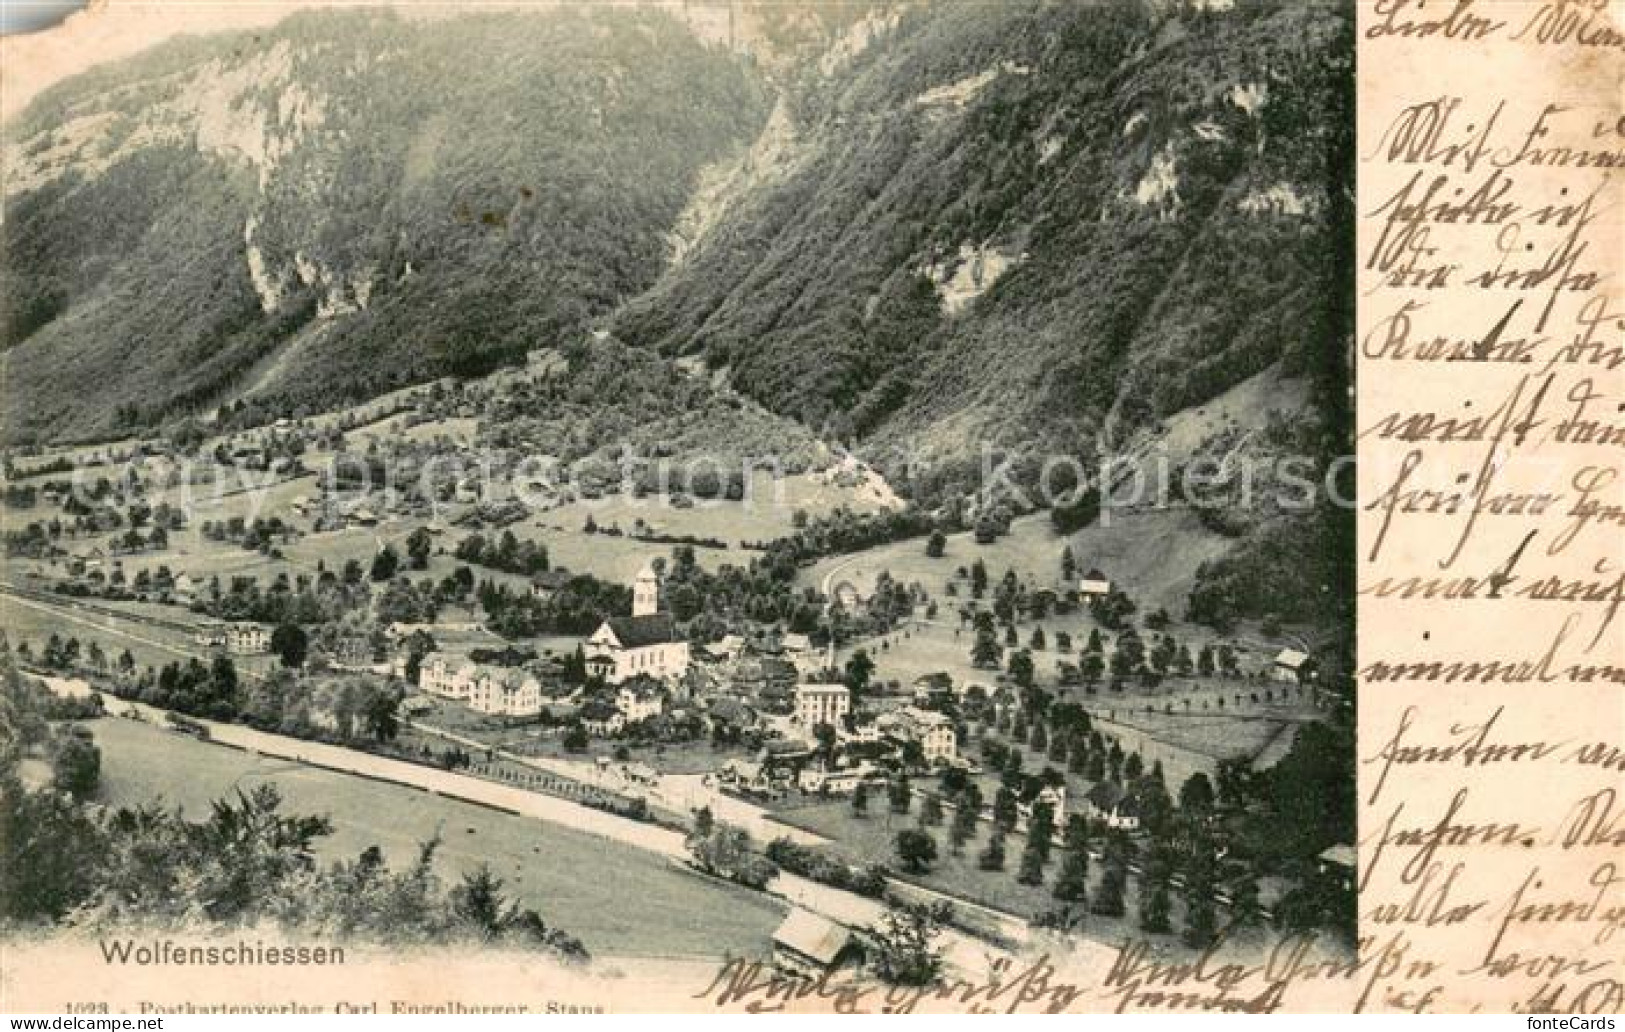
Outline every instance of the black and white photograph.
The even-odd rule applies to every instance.
[[[1159,974],[1224,963],[1356,971],[1355,9],[1332,0],[655,0],[618,3],[180,5],[78,13],[57,29],[11,24],[3,105],[4,205],[0,225],[0,631],[0,941],[80,941],[98,973],[143,969],[177,1008],[213,1002],[195,967],[243,968],[290,984],[363,955],[525,954],[568,977],[665,970],[680,987],[668,1009],[832,1009],[835,987],[1005,1013],[1012,978],[1049,979],[1033,1010],[1155,1009]],[[1214,1009],[1273,1009],[1269,984],[1219,994]],[[600,994],[580,1009],[638,1007]]]

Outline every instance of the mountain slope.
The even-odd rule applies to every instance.
[[[673,354],[699,354],[764,404],[842,437],[905,454],[931,470],[916,493],[968,483],[982,444],[1024,459],[1030,475],[1046,453],[1093,456],[1096,446],[1127,447],[1170,417],[1267,370],[1337,380],[1341,314],[1327,303],[1341,294],[1348,172],[1339,155],[1348,144],[1323,127],[1346,125],[1352,49],[1346,13],[1336,4],[1241,4],[1230,10],[1191,10],[1195,5],[1005,3],[913,6],[860,23],[867,45],[846,60],[808,69],[773,115],[769,152],[748,158],[774,175],[753,177],[655,288],[622,310],[614,327],[623,338]]]
[[[485,14],[425,23],[376,14],[306,14],[259,33],[184,40],[64,83],[42,96],[7,132],[7,204],[1,258],[9,280],[0,309],[8,440],[80,437],[128,431],[246,391],[295,411],[309,411],[439,375],[481,373],[537,347],[566,341],[657,278],[667,258],[666,234],[691,193],[697,172],[758,134],[770,102],[757,76],[727,50],[706,46],[677,21],[651,12]]]

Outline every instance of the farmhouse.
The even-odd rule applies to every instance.
[[[1090,816],[1105,823],[1110,829],[1131,831],[1139,829],[1141,820],[1141,807],[1137,800],[1127,794],[1121,786],[1109,781],[1103,781],[1094,786],[1086,795]]]
[[[532,576],[531,581],[531,591],[535,597],[544,599],[550,597],[561,588],[571,579],[572,575],[566,568],[554,568],[542,571]]]
[[[850,692],[846,686],[839,684],[806,684],[795,687],[795,715],[803,730],[810,734],[812,729],[820,724],[827,724],[838,730],[841,726],[842,720],[850,711],[851,705]]]
[[[269,652],[271,632],[268,627],[257,623],[230,623],[226,629],[226,646],[229,652],[235,655],[257,655]]]
[[[419,687],[425,692],[452,700],[465,700],[469,697],[477,670],[475,665],[465,660],[443,653],[436,652],[424,657],[420,664]]]
[[[1338,844],[1327,848],[1318,856],[1318,870],[1322,875],[1335,880],[1345,892],[1353,890],[1356,867],[1356,850],[1349,844]]]
[[[728,634],[718,641],[705,647],[707,653],[718,660],[729,661],[736,659],[741,655],[745,647],[745,641],[742,635],[736,634]]]
[[[623,684],[616,693],[614,705],[625,719],[626,725],[635,724],[658,716],[664,711],[665,703],[664,693],[658,682],[648,677],[633,677]]]
[[[1299,683],[1308,679],[1312,669],[1310,658],[1306,653],[1293,649],[1283,649],[1276,655],[1271,668],[1271,675],[1274,680],[1293,683]]]
[[[194,634],[194,644],[201,649],[225,648],[227,642],[227,630],[226,625],[218,623],[205,623],[200,625]]]
[[[617,684],[639,674],[657,679],[680,678],[686,674],[690,660],[690,645],[678,637],[671,616],[658,612],[659,579],[650,567],[645,567],[634,583],[633,613],[631,617],[613,617],[605,621],[587,641],[588,658],[609,683]]]
[[[625,727],[625,716],[611,704],[601,700],[587,702],[580,710],[580,718],[584,729],[591,735],[602,738],[619,734]]]
[[[810,911],[798,907],[792,911],[773,936],[773,965],[788,973],[815,979],[827,972],[858,960],[861,956],[861,948],[848,928]]]
[[[527,718],[537,716],[541,711],[541,687],[536,677],[520,670],[488,667],[481,667],[473,679],[468,698],[468,705],[478,712],[498,717]]]
[[[952,720],[942,713],[911,706],[881,715],[876,722],[881,735],[901,744],[912,743],[919,745],[927,764],[934,765],[951,763],[957,755],[957,738]]]
[[[1093,571],[1080,581],[1079,592],[1083,599],[1087,601],[1097,598],[1105,599],[1111,592],[1112,586],[1111,582],[1098,572]]]
[[[362,669],[372,666],[374,652],[371,643],[366,637],[358,635],[343,635],[334,639],[324,651],[334,666],[349,669]]]

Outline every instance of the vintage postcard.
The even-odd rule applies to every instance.
[[[103,0],[48,29],[8,20],[0,62],[0,1012],[70,1015],[738,1013],[1614,1013],[1625,1009],[1625,239],[1625,8],[1602,0],[664,0],[477,3]]]

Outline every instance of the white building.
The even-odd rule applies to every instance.
[[[1271,668],[1271,676],[1277,681],[1300,683],[1306,679],[1310,669],[1309,663],[1310,657],[1302,651],[1294,649],[1283,649],[1276,655]]]
[[[235,655],[257,655],[269,652],[271,633],[270,629],[263,625],[252,623],[231,623],[226,628],[226,646],[229,652]]]
[[[469,706],[476,711],[488,715],[504,717],[525,718],[537,716],[541,710],[541,686],[537,678],[521,670],[487,667],[481,667],[473,678],[468,700]]]
[[[817,724],[829,724],[838,731],[842,725],[843,718],[850,712],[851,704],[850,692],[846,686],[838,684],[802,684],[795,688],[795,715],[802,728],[809,733]]]
[[[645,682],[640,682],[621,686],[616,694],[615,707],[625,718],[627,724],[635,724],[659,715],[664,711],[664,697],[658,686]]]
[[[1103,577],[1095,576],[1084,577],[1080,582],[1079,591],[1081,596],[1086,601],[1098,598],[1104,598],[1110,594],[1112,586],[1110,581]]]
[[[586,651],[590,662],[601,670],[608,682],[616,684],[640,674],[660,680],[679,678],[687,673],[690,661],[690,645],[678,637],[671,616],[659,612],[659,581],[652,569],[646,566],[635,581],[633,591],[633,614],[630,618],[618,617],[607,619],[586,642]]]
[[[952,720],[943,713],[912,707],[881,715],[876,722],[882,734],[899,742],[917,742],[927,764],[934,765],[950,763],[957,757],[957,734]]]
[[[470,696],[477,667],[467,660],[437,652],[425,656],[420,663],[419,686],[423,691],[443,698],[466,701]]]

